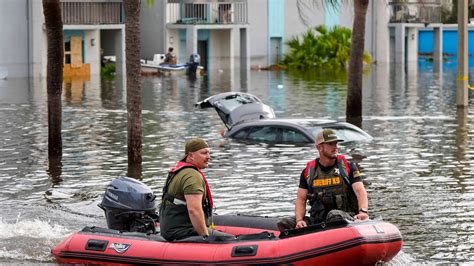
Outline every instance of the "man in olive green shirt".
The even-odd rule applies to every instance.
[[[162,202],[160,208],[160,232],[163,237],[169,241],[181,239],[190,236],[201,236],[206,237],[210,235],[229,235],[224,233],[208,228],[210,218],[212,214],[212,209],[213,205],[211,192],[205,176],[201,170],[207,168],[210,158],[210,150],[208,144],[202,139],[197,138],[187,141],[185,148],[185,157],[175,165],[170,171],[165,185],[163,191]]]

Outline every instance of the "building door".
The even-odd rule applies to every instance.
[[[201,63],[200,65],[204,67],[205,70],[208,70],[208,41],[206,40],[200,41],[202,40],[198,41],[198,54],[200,55]]]
[[[71,56],[71,67],[74,68],[78,68],[82,67],[83,60],[82,59],[82,38],[79,36],[71,36],[70,39],[71,45],[70,43],[71,52],[70,50]]]
[[[270,65],[275,65],[282,59],[281,56],[282,55],[281,46],[282,41],[281,37],[272,37],[270,40],[270,61]]]

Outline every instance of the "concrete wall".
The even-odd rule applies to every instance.
[[[25,0],[2,0],[0,7],[0,69],[7,70],[9,77],[23,77],[28,76],[29,68],[29,51],[28,47],[29,41],[29,29],[27,21],[27,16],[29,8],[29,1]]]
[[[389,53],[390,49],[389,44],[389,30],[388,26],[389,18],[389,8],[387,0],[380,0],[376,1],[370,1],[366,16],[365,35],[365,49],[372,57],[372,61],[385,62],[389,62]],[[340,13],[339,17],[340,19],[340,25],[348,28],[352,30],[353,25],[354,11],[352,1],[345,4],[341,5],[339,9]]]
[[[84,60],[86,64],[89,63],[90,65],[90,73],[93,74],[99,74],[100,72],[101,65],[100,56],[100,32],[97,28],[96,30],[91,30],[85,31],[85,39],[84,46],[85,44],[84,50],[86,51],[85,54],[85,60]]]
[[[320,25],[325,23],[325,17],[324,12],[322,6],[308,6],[304,13],[307,19],[307,25],[305,25],[298,14],[298,9],[295,1],[289,0],[285,0],[285,14],[287,14],[285,18],[285,35],[283,40],[285,44],[283,50],[283,54],[289,52],[289,48],[285,43],[295,36],[300,36],[304,33],[310,28],[314,28],[315,26]]]
[[[227,69],[230,63],[231,59],[231,52],[232,48],[230,50],[232,40],[231,39],[232,32],[228,29],[223,29],[219,30],[212,30],[210,33],[209,51],[210,53],[209,57],[210,61],[208,62],[210,70],[217,69]]]
[[[154,4],[152,6],[148,6],[146,1],[142,1],[141,8],[141,25],[140,29],[141,33],[141,58],[146,59],[153,59],[153,55],[158,53],[163,54],[167,53],[168,46],[174,46],[177,51],[177,44],[166,44],[165,41],[167,39],[165,27],[165,15],[166,1],[154,1]],[[178,40],[176,37],[174,40]]]
[[[28,20],[30,39],[29,37],[30,65],[30,76],[39,77],[46,77],[46,70],[47,62],[42,58],[46,58],[47,52],[47,39],[46,32],[43,26],[44,24],[44,18],[42,5],[42,1],[28,0],[30,8],[29,13],[29,22]]]
[[[267,59],[268,41],[268,12],[267,14],[268,6],[268,0],[249,0],[248,3],[248,17],[249,25],[250,53],[250,57],[251,65],[266,65]]]
[[[366,29],[366,49],[371,55],[373,61],[378,62],[390,62],[390,44],[389,29],[388,25],[390,17],[389,8],[387,0],[382,1],[371,1],[369,7],[367,18]]]

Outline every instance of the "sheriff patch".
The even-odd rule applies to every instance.
[[[341,178],[339,177],[334,177],[330,178],[318,179],[313,180],[313,187],[323,187],[336,185],[340,185],[341,183]]]

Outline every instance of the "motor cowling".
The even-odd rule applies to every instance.
[[[191,53],[188,64],[187,74],[193,76],[195,75],[198,67],[200,63],[200,55],[195,53],[193,53],[192,55]]]
[[[195,64],[199,65],[200,61],[200,55],[198,54],[194,53],[190,55],[189,63],[194,64]]]
[[[104,210],[107,222],[108,228],[123,231],[133,232],[156,233],[155,222],[158,218],[156,211],[155,196],[150,188],[143,183],[135,179],[126,177],[120,177],[113,180],[108,184],[104,195],[102,201],[98,206]]]

